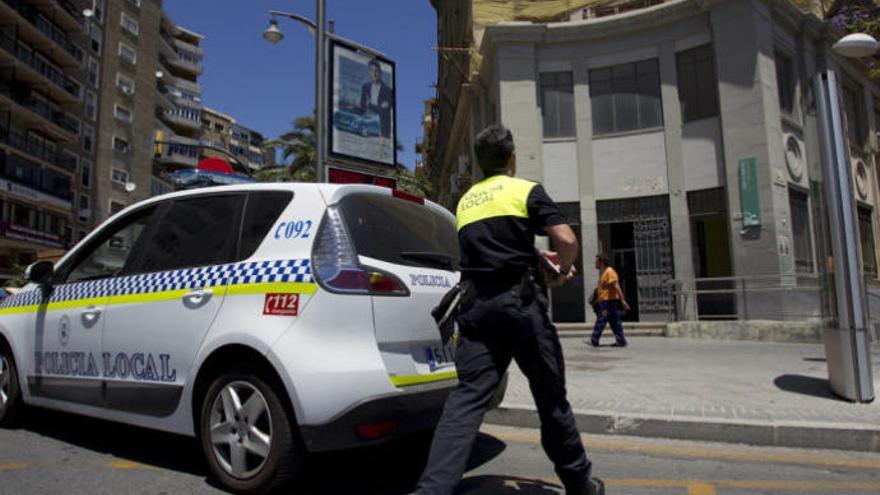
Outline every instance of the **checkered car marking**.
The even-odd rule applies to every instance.
[[[308,259],[244,262],[138,275],[64,284],[57,287],[52,294],[51,303],[122,295],[146,294],[191,289],[200,289],[230,285],[243,285],[265,283],[315,283]],[[22,292],[6,298],[0,304],[0,310],[17,307],[37,305],[42,302],[41,289]]]

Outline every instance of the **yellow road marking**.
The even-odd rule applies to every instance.
[[[150,470],[155,469],[154,467],[139,463],[131,461],[117,460],[119,461],[113,461],[106,464],[105,463],[105,467],[117,469],[146,469]]]
[[[622,451],[687,458],[706,458],[728,460],[828,466],[857,469],[880,470],[880,458],[868,459],[855,459],[787,453],[747,452],[724,451],[702,447],[691,447],[660,445],[648,445],[621,439],[600,439],[593,437],[587,439],[584,434],[584,444],[588,451],[596,450],[609,451]],[[502,440],[514,441],[526,443],[540,443],[540,438],[537,433],[496,431],[489,428],[489,433]]]
[[[709,484],[696,482],[691,482],[687,484],[687,491],[688,495],[716,495],[716,492],[714,486]]]
[[[877,492],[880,488],[880,482],[841,481],[837,482],[813,481],[748,480],[679,480],[657,479],[604,479],[606,486],[613,487],[644,488],[682,488],[688,490],[688,495],[716,495],[715,487],[755,490],[831,490],[835,493],[840,490]],[[549,477],[541,480],[546,483],[559,484],[559,479]]]
[[[23,463],[8,463],[4,464],[0,464],[0,471],[7,471],[23,469],[27,467],[27,465]]]

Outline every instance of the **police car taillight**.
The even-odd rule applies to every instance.
[[[392,196],[401,199],[419,204],[425,204],[425,198],[420,196],[404,192],[397,189],[392,190]]]
[[[332,207],[327,210],[325,221],[313,247],[312,258],[313,273],[318,282],[330,291],[344,293],[395,296],[409,296],[408,288],[395,276],[380,269],[360,266],[352,241],[344,224],[342,213],[337,209]]]

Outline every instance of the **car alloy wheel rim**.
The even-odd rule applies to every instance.
[[[9,364],[5,356],[0,356],[0,413],[3,412],[7,404],[10,392],[11,372]]]
[[[226,473],[235,478],[242,479],[250,478],[259,472],[265,464],[270,452],[272,437],[272,425],[270,411],[265,398],[255,386],[245,381],[235,381],[226,385],[215,398],[211,409],[210,420],[210,437],[215,458]]]

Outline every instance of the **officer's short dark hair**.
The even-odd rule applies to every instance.
[[[610,258],[607,254],[603,253],[600,253],[596,255],[596,259],[605,266],[610,266],[611,262]]]
[[[513,153],[515,149],[512,134],[508,129],[501,125],[491,125],[479,133],[476,138],[474,146],[474,150],[478,164],[486,177],[500,174],[505,172],[510,157]]]

